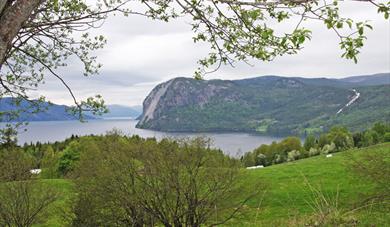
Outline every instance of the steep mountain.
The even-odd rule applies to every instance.
[[[363,86],[368,80],[353,81],[349,78],[343,80],[320,78],[310,79],[297,77],[293,78],[274,76],[266,76],[241,80],[197,80],[190,78],[176,78],[155,87],[145,99],[143,105],[143,113],[137,127],[166,131],[239,131],[278,134],[303,134],[311,132],[319,132],[326,129],[335,124],[343,124],[354,130],[358,130],[375,121],[381,120],[390,121],[390,86],[386,79],[382,83],[376,82],[377,86]],[[386,78],[389,74],[380,76]],[[358,92],[360,97],[355,98]]]
[[[142,114],[142,106],[132,106],[114,105],[108,105],[107,107],[109,111],[110,112],[105,114],[101,117],[106,118],[134,118],[134,119],[138,117]]]

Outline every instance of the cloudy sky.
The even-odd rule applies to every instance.
[[[151,20],[138,16],[122,17],[113,15],[97,32],[107,37],[108,43],[104,50],[97,52],[98,61],[103,64],[103,68],[98,76],[86,78],[82,75],[82,68],[79,62],[71,61],[68,67],[60,72],[79,98],[83,98],[101,93],[108,104],[139,105],[154,86],[161,82],[180,76],[191,77],[197,66],[197,60],[207,55],[209,49],[207,44],[194,44],[192,40],[192,33],[188,24],[189,20],[185,18],[167,23]],[[355,75],[364,75],[390,71],[390,22],[377,13],[369,4],[353,1],[343,5],[343,16],[359,20],[369,20],[375,29],[366,33],[368,38],[360,56],[358,64],[340,58],[341,52],[338,45],[338,38],[320,22],[307,22],[303,25],[312,30],[312,40],[306,44],[303,50],[296,55],[281,57],[271,62],[252,61],[252,66],[244,64],[238,64],[233,68],[229,66],[223,67],[215,73],[207,75],[205,79],[235,79],[267,75],[340,78]],[[41,87],[40,94],[45,95],[53,102],[61,104],[72,104],[70,96],[56,79],[48,77],[46,84]],[[289,24],[281,25],[280,29],[289,28]]]

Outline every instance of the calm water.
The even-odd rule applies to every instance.
[[[41,142],[48,142],[61,141],[69,137],[73,134],[76,135],[103,134],[115,128],[120,130],[128,135],[138,135],[142,137],[155,137],[159,139],[170,137],[178,138],[204,136],[211,138],[213,142],[213,146],[222,149],[227,154],[234,156],[241,155],[246,152],[251,151],[262,144],[269,144],[273,141],[277,141],[281,139],[276,137],[254,135],[243,133],[168,133],[135,128],[137,121],[130,119],[108,119],[106,120],[94,120],[84,123],[77,121],[54,121],[32,122],[31,121],[27,127],[27,131],[23,131],[19,133],[18,140],[20,144],[40,141]],[[0,127],[4,125],[0,123]]]

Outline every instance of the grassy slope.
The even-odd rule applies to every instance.
[[[249,225],[262,225],[264,226],[275,225],[279,222],[288,222],[298,216],[302,219],[305,215],[309,215],[313,213],[311,206],[314,197],[310,186],[319,189],[324,195],[334,198],[339,194],[338,201],[341,208],[349,208],[366,194],[370,193],[374,188],[372,183],[360,181],[345,167],[352,154],[355,157],[364,152],[368,152],[372,150],[379,150],[382,152],[387,152],[390,156],[390,143],[386,143],[362,149],[356,149],[346,152],[334,153],[332,158],[327,158],[323,155],[297,161],[269,167],[262,169],[246,170],[244,182],[246,186],[253,185],[260,182],[265,186],[266,193],[250,200],[246,209],[248,214],[239,221]],[[390,218],[380,212],[377,213],[373,212],[368,216],[362,212],[356,215],[361,215],[361,219],[367,223],[376,222],[380,225],[382,223],[390,224]]]
[[[254,185],[262,184],[266,190],[248,202],[247,206],[244,207],[244,215],[230,222],[232,226],[280,226],[291,225],[292,221],[297,217],[299,223],[314,212],[309,204],[313,197],[313,194],[305,181],[309,182],[312,187],[320,188],[324,195],[333,197],[339,192],[339,207],[351,207],[359,198],[373,190],[373,185],[368,182],[362,182],[357,179],[345,168],[345,164],[351,155],[355,156],[374,149],[390,153],[390,143],[386,143],[368,148],[355,150],[333,154],[333,157],[327,158],[323,155],[288,163],[255,170],[247,170],[243,171],[242,183],[246,188],[250,188]],[[369,214],[362,212],[358,213],[358,218],[367,224],[375,222],[378,226],[384,226],[390,223],[390,217],[387,217],[385,213],[374,210]],[[64,206],[66,201],[69,197],[72,190],[72,183],[66,180],[45,180],[60,188],[65,195],[56,205]],[[61,221],[61,216],[53,214],[46,226],[57,226]],[[242,197],[246,193],[242,193],[236,197]]]
[[[41,181],[45,184],[58,190],[58,199],[52,204],[50,206],[47,210],[46,215],[50,217],[45,223],[38,225],[33,226],[47,227],[56,226],[65,226],[69,221],[72,217],[69,211],[70,211],[71,207],[70,208],[71,197],[74,196],[74,190],[73,192],[74,185],[71,181],[64,179],[45,179]]]

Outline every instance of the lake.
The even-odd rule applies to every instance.
[[[98,135],[103,134],[113,129],[118,129],[127,135],[138,135],[145,138],[149,137],[153,137],[160,139],[169,137],[176,138],[204,136],[211,138],[214,147],[219,148],[231,156],[239,156],[258,147],[262,144],[269,144],[273,141],[278,141],[281,139],[277,137],[254,135],[256,134],[238,133],[171,133],[142,129],[135,128],[137,121],[132,119],[106,119],[104,120],[93,120],[83,123],[76,121],[50,121],[30,122],[28,126],[26,127],[27,131],[21,131],[18,136],[18,140],[19,144],[34,142],[48,142],[61,141],[73,135],[88,135],[93,134]],[[0,124],[1,128],[5,124]]]

